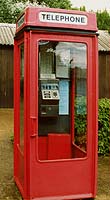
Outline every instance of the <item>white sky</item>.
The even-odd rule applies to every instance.
[[[74,7],[78,7],[78,8],[82,6],[85,6],[87,11],[94,10],[94,11],[108,9],[106,10],[110,11],[110,0],[70,0],[73,6]]]

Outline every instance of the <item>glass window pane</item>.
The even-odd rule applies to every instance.
[[[20,146],[23,151],[24,147],[24,44],[20,45]]]
[[[85,151],[86,151],[87,147],[86,148],[87,142],[87,48],[85,44],[80,43],[76,43],[75,46],[75,50],[73,59],[74,71],[74,82],[75,86],[74,107],[74,128],[75,126],[74,133],[74,138],[75,144]]]
[[[39,159],[43,160],[50,159],[48,160],[57,159],[66,159],[84,157],[86,156],[86,152],[87,136],[86,138],[87,130],[87,81],[87,47],[85,43],[50,41],[39,41],[39,131]],[[58,149],[58,145],[62,145],[62,151]],[[43,148],[44,154],[41,153]]]

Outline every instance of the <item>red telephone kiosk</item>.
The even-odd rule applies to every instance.
[[[14,130],[15,134],[14,145],[14,175],[15,181],[22,195],[25,200],[42,200],[87,199],[93,199],[96,194],[97,164],[97,131],[98,127],[97,123],[98,113],[97,115],[98,85],[98,65],[97,30],[95,14],[80,11],[44,8],[28,7],[20,17],[17,22],[17,26],[15,38],[14,55]]]

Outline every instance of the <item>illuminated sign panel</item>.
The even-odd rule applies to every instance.
[[[88,21],[87,17],[86,15],[72,14],[61,13],[45,12],[40,12],[39,15],[39,19],[42,23],[43,22],[58,23],[78,25],[87,25]]]
[[[24,22],[24,14],[18,21],[17,23],[18,27],[22,26]]]

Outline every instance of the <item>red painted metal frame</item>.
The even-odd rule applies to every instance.
[[[14,67],[15,65],[14,72],[14,125],[15,123],[14,128],[14,177],[17,184],[23,197],[26,198],[28,194],[30,194],[28,185],[27,184],[27,180],[29,184],[29,171],[26,169],[29,169],[29,165],[30,155],[28,152],[29,148],[29,141],[30,137],[29,135],[30,125],[29,114],[30,110],[29,105],[30,105],[29,100],[29,91],[31,90],[28,90],[29,86],[29,81],[26,81],[30,79],[29,74],[29,50],[29,46],[28,39],[29,35],[27,33],[23,33],[22,38],[20,35],[20,38],[16,40],[15,39],[14,48]],[[26,54],[24,56],[24,152],[20,147],[20,50],[19,46],[24,43],[24,52],[26,52]],[[28,100],[28,101],[26,100],[27,98]],[[28,153],[28,158],[27,156]]]
[[[78,35],[62,33],[56,32],[51,33],[43,31],[25,31],[19,34],[15,39],[14,62],[14,131],[15,135],[14,146],[14,177],[17,184],[25,200],[51,200],[91,198],[95,197],[96,193],[97,177],[97,139],[98,125],[97,123],[98,113],[98,61],[97,36],[90,34]],[[38,40],[49,40],[47,39],[54,41],[81,42],[86,44],[88,49],[87,56],[88,69],[87,74],[87,109],[88,114],[87,123],[88,121],[87,130],[88,134],[87,143],[87,156],[83,158],[76,158],[52,160],[39,160],[38,151],[39,146],[38,139],[38,107]],[[19,125],[20,103],[20,58],[19,45],[24,42],[24,111],[24,152],[21,152],[19,145],[19,139],[20,129]],[[71,125],[71,133],[74,129],[74,125]],[[71,104],[71,109],[73,106]],[[59,149],[60,152],[60,146]]]
[[[68,28],[73,29],[84,30],[97,31],[96,15],[93,14],[95,13],[92,13],[81,11],[80,12],[76,10],[72,11],[72,10],[59,9],[49,8],[41,8],[29,7],[24,12],[18,19],[17,24],[17,32],[19,32],[23,27],[28,26],[33,26],[46,27],[50,27],[59,28],[57,27],[64,28]],[[63,14],[61,13],[70,14],[83,15],[87,17],[88,21],[87,25],[81,26],[83,25],[69,24],[69,25],[64,23],[60,23],[59,25],[56,23],[48,22],[50,23],[41,22],[39,19],[39,13],[43,11],[52,13],[58,13]],[[21,26],[18,26],[18,22],[20,18],[24,17],[23,18],[24,21]]]

